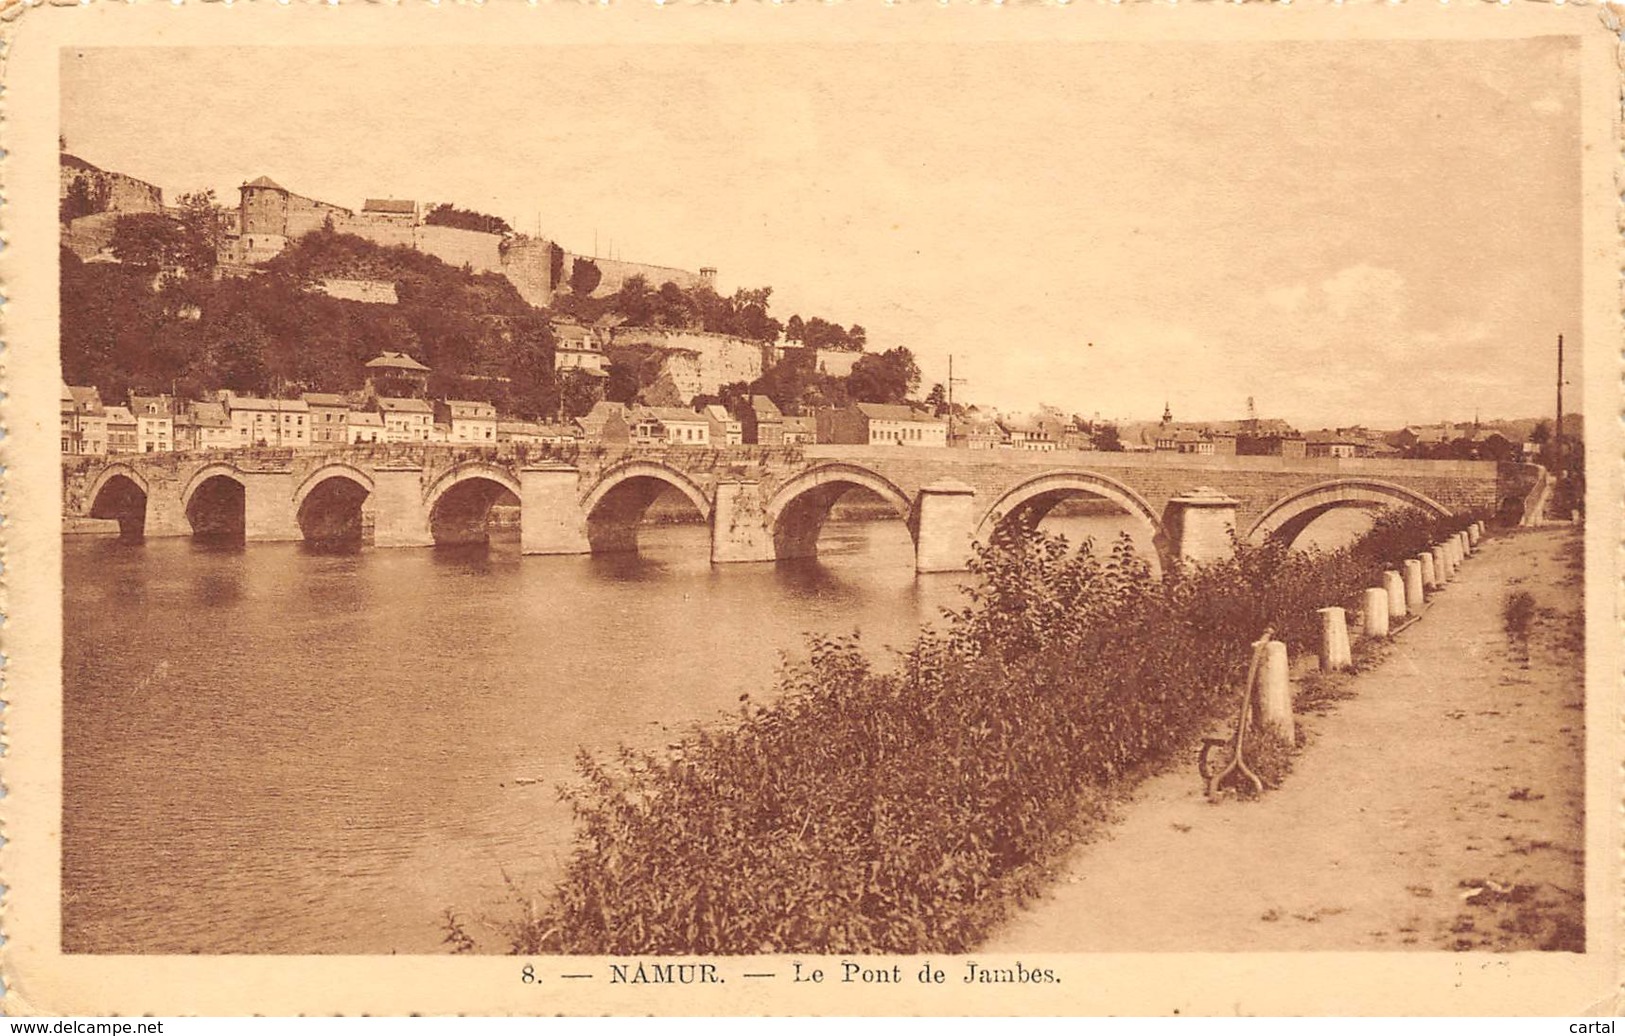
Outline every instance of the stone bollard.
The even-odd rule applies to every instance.
[[[1452,537],[1445,544],[1447,556],[1451,566],[1451,575],[1453,579],[1459,573],[1462,558],[1456,538]]]
[[[1437,573],[1431,553],[1423,553],[1417,557],[1421,570],[1422,579],[1425,591],[1436,590],[1440,584]]]
[[[1265,729],[1271,730],[1291,744],[1296,740],[1289,677],[1287,646],[1283,642],[1271,640],[1267,645],[1264,662],[1259,677],[1258,690],[1262,724]]]
[[[1363,622],[1363,634],[1368,637],[1387,637],[1389,633],[1389,603],[1387,590],[1380,588],[1369,588],[1364,593]]]
[[[1425,599],[1421,566],[1420,562],[1414,558],[1404,561],[1404,582],[1406,606],[1409,613],[1419,613]]]
[[[1479,522],[1475,522],[1467,529],[1470,545],[1476,548],[1482,535],[1481,525]]]
[[[1432,548],[1435,569],[1441,586],[1451,581],[1452,575],[1450,568],[1447,549],[1441,545]]]
[[[1471,540],[1467,532],[1464,530],[1457,534],[1457,538],[1459,545],[1461,554],[1463,558],[1469,557],[1473,552]]]
[[[1405,585],[1403,576],[1399,572],[1393,571],[1386,571],[1383,576],[1384,588],[1388,598],[1388,607],[1390,619],[1395,620],[1404,618],[1407,614]]]
[[[1336,671],[1350,668],[1352,664],[1352,653],[1345,611],[1341,606],[1317,609],[1322,621],[1322,637],[1320,657],[1320,668],[1324,671]]]

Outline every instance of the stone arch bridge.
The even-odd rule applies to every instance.
[[[64,459],[64,515],[118,520],[126,536],[237,535],[249,541],[358,539],[382,548],[483,540],[493,512],[517,518],[524,553],[561,554],[636,550],[638,526],[657,497],[687,502],[710,529],[710,559],[720,564],[813,556],[821,526],[839,497],[859,486],[874,494],[908,524],[920,572],[963,570],[973,541],[984,541],[1000,522],[1035,522],[1064,499],[1083,496],[1107,500],[1144,525],[1164,566],[1179,558],[1205,559],[1228,551],[1230,527],[1255,541],[1273,533],[1293,538],[1317,517],[1334,508],[1416,506],[1436,513],[1495,512],[1518,519],[1540,482],[1538,466],[1484,462],[1218,457],[1155,453],[1034,453],[851,446],[668,448],[565,447],[511,444],[497,449],[390,443],[321,451],[247,450],[205,454],[118,455]]]

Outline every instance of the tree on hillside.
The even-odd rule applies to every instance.
[[[785,338],[790,341],[799,342],[803,341],[805,330],[804,322],[799,315],[792,315],[785,324]]]
[[[219,250],[225,239],[229,218],[227,211],[218,204],[213,189],[180,195],[177,202],[177,219],[182,230],[187,254],[182,263],[191,273],[200,273],[210,270],[217,262]]]
[[[658,305],[658,298],[643,275],[635,274],[626,278],[611,298],[614,311],[624,316],[627,324],[634,326],[650,326],[654,324]]]
[[[857,324],[853,324],[846,333],[847,347],[852,351],[863,351],[866,347],[867,342],[866,329]]]
[[[947,412],[947,404],[946,391],[943,385],[939,383],[933,385],[925,400],[926,405],[934,415],[940,416]]]
[[[1528,442],[1544,445],[1550,440],[1552,424],[1549,420],[1542,419],[1536,423],[1529,435]]]
[[[920,371],[912,354],[906,347],[896,347],[880,354],[865,354],[856,361],[847,380],[847,388],[853,401],[879,403],[903,403],[919,385]]]
[[[1124,448],[1117,425],[1111,424],[1104,424],[1097,427],[1093,432],[1092,439],[1097,450],[1104,452],[1123,452]]]
[[[681,328],[687,328],[693,325],[695,316],[694,307],[687,293],[673,281],[667,281],[661,285],[655,300],[655,322],[662,326]]]
[[[430,207],[425,214],[423,221],[425,225],[440,226],[492,234],[507,235],[513,233],[511,226],[502,218],[472,210],[457,208],[449,203],[442,203]]]
[[[75,176],[59,206],[59,218],[62,223],[68,223],[75,219],[104,211],[106,206],[106,191],[83,176]]]
[[[602,281],[602,273],[595,262],[589,259],[576,258],[572,263],[569,283],[572,294],[585,298],[593,293]]]
[[[772,287],[764,287],[757,289],[738,289],[730,301],[735,315],[735,326],[727,332],[749,340],[768,343],[777,341],[784,326],[768,314]]]
[[[250,315],[239,312],[228,315],[221,321],[208,323],[202,330],[204,353],[209,359],[213,383],[243,394],[258,394],[264,392],[267,384],[267,372],[264,358],[268,349],[269,339],[264,330]]]
[[[145,269],[158,270],[185,265],[192,255],[186,233],[179,222],[166,216],[154,213],[140,213],[121,216],[116,220],[110,248],[120,262]]]

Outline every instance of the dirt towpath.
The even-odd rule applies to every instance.
[[[1583,640],[1580,533],[1566,526],[1489,537],[1417,621],[1373,653],[1365,671],[1324,686],[1337,699],[1320,714],[1299,714],[1308,739],[1283,785],[1255,801],[1206,802],[1192,762],[1143,783],[1101,840],[1077,848],[1050,894],[1021,912],[983,948],[990,952],[1050,952],[1583,949]],[[1517,590],[1533,594],[1537,614],[1525,646],[1508,636],[1503,623],[1504,600]]]

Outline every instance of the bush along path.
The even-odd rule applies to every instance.
[[[1296,680],[1298,719],[1307,741],[1284,785],[1252,803],[1211,806],[1187,772],[1173,769],[1142,784],[1109,835],[1072,853],[1049,895],[1018,912],[983,948],[990,952],[1379,950],[1583,950],[1584,714],[1580,531],[1561,526],[1494,535],[1426,607],[1421,618],[1389,641],[1356,644],[1356,673],[1329,677],[1305,673]]]
[[[874,953],[963,952],[981,945],[1023,900],[1038,894],[1068,851],[1102,828],[1114,800],[1147,775],[1177,763],[1170,776],[1200,794],[1193,751],[1203,734],[1233,715],[1254,642],[1266,628],[1296,656],[1319,650],[1323,606],[1356,607],[1386,571],[1464,528],[1469,521],[1388,512],[1353,546],[1336,552],[1293,552],[1281,544],[1238,545],[1234,559],[1177,570],[1159,583],[1125,538],[1104,551],[1072,550],[1060,539],[1032,533],[1004,536],[980,550],[966,606],[889,671],[875,669],[851,639],[815,640],[808,661],[787,671],[769,704],[744,703],[738,721],[726,729],[699,731],[667,754],[623,752],[614,760],[580,758],[581,783],[567,791],[578,818],[573,855],[557,887],[499,926],[512,952],[585,954]],[[1167,853],[1119,863],[1126,870],[1156,869]],[[452,921],[447,941],[468,949],[467,933]],[[1267,784],[1279,779],[1290,759],[1281,758]],[[1385,780],[1375,760],[1366,779]],[[1175,938],[1168,948],[1205,948]]]

